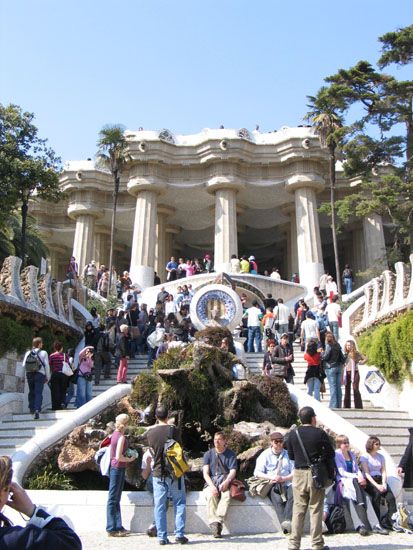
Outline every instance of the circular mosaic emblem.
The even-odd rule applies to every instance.
[[[242,317],[242,305],[239,297],[235,291],[225,285],[214,284],[202,288],[196,292],[191,302],[190,311],[191,322],[200,330],[209,326],[218,326],[225,327],[232,331],[237,326],[240,324]]]

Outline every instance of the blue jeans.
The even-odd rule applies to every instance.
[[[346,290],[346,294],[350,294],[352,292],[352,288],[353,284],[352,278],[344,278],[344,283]]]
[[[92,399],[92,382],[87,380],[82,376],[78,376],[77,381],[76,407],[78,408],[80,407]]]
[[[253,343],[255,338],[255,351],[258,352],[262,352],[261,339],[261,334],[260,327],[258,326],[251,326],[249,327],[248,328],[248,351],[249,353],[254,352],[254,347]]]
[[[67,393],[65,402],[66,406],[69,405],[70,402],[75,394],[75,389],[76,385],[71,382],[70,381]]]
[[[45,375],[39,372],[30,372],[26,374],[29,390],[28,396],[29,408],[30,412],[33,413],[36,411],[41,411],[43,392],[45,380]]]
[[[320,379],[315,377],[312,377],[307,380],[307,384],[308,392],[307,390],[308,395],[312,396],[314,392],[314,398],[319,401],[320,401],[320,391],[321,383]]]
[[[158,540],[167,540],[167,502],[168,496],[172,499],[174,510],[175,532],[176,537],[184,537],[186,514],[186,504],[185,481],[183,477],[178,480],[173,480],[168,477],[163,478],[157,477],[153,477],[153,486],[154,504],[155,520],[157,531]]]
[[[339,341],[339,326],[337,321],[333,321],[328,323],[331,331],[337,342]]]
[[[342,392],[341,385],[342,373],[342,369],[340,366],[325,368],[330,390],[330,397],[329,408],[342,408]]]
[[[112,532],[122,530],[122,524],[120,502],[125,480],[125,468],[115,468],[111,467],[109,475],[109,491],[107,505],[107,519],[106,532]]]

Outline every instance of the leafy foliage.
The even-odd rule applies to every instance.
[[[400,383],[410,376],[410,366],[413,360],[413,311],[409,311],[391,323],[382,325],[365,332],[357,339],[360,349],[367,357],[369,363],[374,365],[381,370],[388,381],[394,383]]]
[[[155,374],[149,373],[141,373],[135,380],[133,384],[130,400],[133,407],[141,409],[145,409],[148,405],[155,404],[157,400],[160,389],[161,383],[160,379]]]
[[[69,491],[75,489],[71,477],[59,471],[57,467],[49,463],[44,467],[38,470],[36,469],[27,477],[25,484],[26,488],[30,490],[58,490]]]
[[[253,382],[257,385],[257,389],[276,407],[279,418],[279,424],[288,427],[295,423],[297,418],[297,409],[294,403],[291,399],[287,386],[280,380],[276,377],[260,376],[257,375],[253,377]]]
[[[395,63],[399,65],[404,65],[412,61],[413,57],[413,25],[411,25],[394,32],[389,32],[378,38],[383,45],[382,48],[383,53],[378,62],[378,65],[381,69],[386,66],[392,63]]]

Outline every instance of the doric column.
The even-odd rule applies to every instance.
[[[66,250],[64,247],[60,247],[52,244],[48,245],[49,253],[47,258],[49,271],[51,274],[52,278],[59,279],[59,267],[61,262],[65,260],[67,265],[70,258],[64,256]]]
[[[102,264],[109,268],[109,252],[110,242],[109,240],[110,232],[108,229],[100,227],[95,227],[95,231],[93,249],[93,259],[100,265]]]
[[[373,213],[363,219],[364,251],[365,254],[366,268],[378,267],[381,270],[387,269],[386,252],[385,243],[382,220],[380,215]]]
[[[154,278],[157,212],[157,207],[158,195],[163,189],[162,185],[145,180],[145,178],[132,178],[128,184],[128,190],[132,195],[136,196],[136,207],[133,233],[130,272],[130,276],[133,282],[138,284],[143,288],[153,286]]]
[[[291,204],[282,208],[283,213],[289,216],[289,223],[287,231],[287,269],[288,273],[285,274],[287,280],[290,280],[292,273],[299,273],[298,260],[297,237],[296,213],[295,208],[295,204]]]
[[[239,183],[235,182],[230,178],[217,176],[211,179],[208,183],[208,192],[215,192],[215,226],[214,249],[214,267],[216,272],[231,272],[231,263],[230,261],[232,254],[238,255],[237,222],[237,212],[236,195],[237,191],[240,187]]]
[[[317,203],[316,192],[324,188],[324,181],[322,177],[316,173],[305,173],[303,174],[296,174],[288,179],[287,185],[287,189],[294,192],[297,238],[298,270],[299,271],[300,283],[306,286],[308,292],[311,292],[314,286],[318,285],[319,280],[324,271],[319,223],[317,208]]]
[[[166,222],[168,217],[174,213],[174,209],[163,205],[158,205],[157,212],[156,242],[155,253],[155,270],[163,283],[166,279],[166,275],[165,268],[166,264],[169,259],[167,256],[167,235]]]
[[[95,220],[103,217],[103,212],[99,209],[90,201],[90,197],[79,195],[74,202],[69,203],[67,214],[70,218],[76,220],[76,223],[72,255],[76,258],[79,266],[79,274],[81,277],[85,265],[96,258],[93,257],[94,231]]]

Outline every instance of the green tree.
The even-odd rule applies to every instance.
[[[316,96],[306,96],[309,101],[307,106],[310,110],[305,117],[313,126],[318,134],[321,146],[328,149],[329,153],[330,210],[333,245],[338,293],[341,294],[341,280],[337,241],[336,206],[336,174],[337,148],[342,141],[345,130],[343,126],[342,113],[345,106],[340,96],[334,94],[334,90],[327,87],[322,87],[318,92]]]
[[[399,65],[404,65],[411,62],[413,59],[413,25],[403,28],[401,28],[397,31],[393,32],[389,32],[380,37],[379,40],[383,44],[382,49],[382,55],[379,60],[378,63],[379,68],[382,69],[392,63],[395,63]]]
[[[124,135],[125,126],[119,125],[108,125],[103,127],[99,133],[99,139],[97,143],[98,149],[97,156],[99,163],[110,170],[113,180],[114,185],[113,190],[112,216],[111,227],[109,265],[109,289],[111,289],[112,281],[113,252],[114,244],[114,239],[116,224],[116,213],[121,173],[125,163],[126,143]]]
[[[4,106],[0,104],[0,142],[1,146],[0,163],[0,173],[4,178],[4,189],[3,193],[7,212],[12,208],[19,207],[21,216],[21,226],[19,244],[19,255],[24,266],[26,261],[28,213],[30,201],[35,198],[39,198],[49,201],[57,201],[61,196],[59,185],[60,160],[47,144],[47,140],[39,138],[37,127],[33,124],[34,114],[25,112],[17,105]]]

